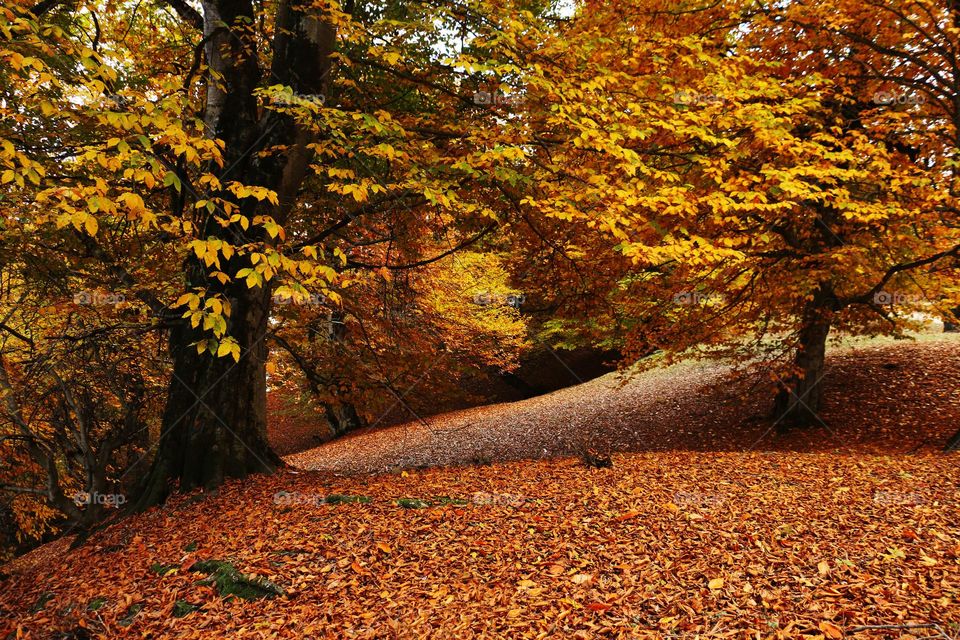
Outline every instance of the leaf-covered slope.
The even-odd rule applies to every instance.
[[[287,458],[294,466],[350,472],[380,471],[437,464],[458,464],[575,454],[584,443],[617,451],[696,450],[764,450],[898,452],[938,449],[960,426],[960,340],[951,335],[929,335],[916,342],[868,342],[858,348],[840,349],[827,360],[824,406],[819,413],[822,422],[811,429],[780,435],[768,419],[772,404],[771,388],[752,377],[731,377],[728,366],[691,361],[641,374],[622,386],[617,373],[526,401],[475,408],[359,434]]]

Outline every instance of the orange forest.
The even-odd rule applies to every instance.
[[[111,0],[4,0],[0,10],[0,640],[369,638],[960,639],[960,5],[954,0]]]

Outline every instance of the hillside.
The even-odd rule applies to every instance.
[[[935,447],[957,422],[958,350],[954,341],[872,346],[836,355],[830,361],[830,404],[824,414],[831,428],[776,439],[772,433],[748,451],[765,426],[758,420],[735,424],[735,416],[759,412],[759,395],[734,402],[744,383],[716,385],[725,371],[696,364],[647,374],[615,393],[611,377],[524,402],[465,411],[431,421],[429,437],[411,424],[360,435],[289,459],[327,470],[287,469],[273,476],[231,482],[215,493],[186,495],[110,528],[76,550],[67,551],[68,539],[43,547],[5,567],[0,598],[0,638],[423,638],[518,637],[765,638],[916,637],[955,634],[960,622],[960,475],[956,457],[935,453]],[[520,461],[366,474],[361,469],[469,461],[478,451],[497,458],[562,454],[567,437],[585,431],[637,452],[614,454],[612,470],[587,468],[574,458]],[[401,446],[416,452],[408,460],[398,457]]]
[[[827,388],[821,426],[780,436],[769,420],[770,389],[717,363],[687,362],[626,378],[615,372],[586,383],[527,400],[471,409],[359,434],[287,458],[294,466],[343,472],[370,472],[439,464],[464,464],[576,454],[585,442],[600,450],[644,452],[680,449],[696,451],[829,451],[895,453],[937,450],[960,426],[960,337],[949,334],[924,335],[919,341],[865,341],[861,346],[836,349],[828,359],[824,381]]]

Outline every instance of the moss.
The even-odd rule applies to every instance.
[[[88,603],[87,608],[90,611],[97,611],[107,602],[107,598],[103,597],[95,597]]]
[[[360,503],[365,504],[370,502],[370,498],[365,496],[357,496],[334,494],[329,494],[324,500],[324,504],[335,505],[341,504]]]
[[[200,582],[204,584],[213,584],[221,597],[235,596],[247,600],[254,600],[264,598],[269,598],[285,594],[280,587],[268,580],[261,577],[244,575],[231,563],[221,560],[212,559],[198,562],[191,567],[191,571],[207,574],[209,576]]]
[[[398,506],[409,509],[414,509],[425,508],[431,506],[429,502],[415,498],[401,498],[397,500]]]
[[[169,564],[154,563],[150,566],[150,570],[155,573],[162,577],[173,571],[177,569],[177,565]]]
[[[123,617],[118,623],[121,626],[130,626],[133,622],[137,614],[143,609],[143,604],[137,603],[129,606]]]
[[[201,607],[188,602],[187,601],[178,599],[175,603],[172,612],[173,617],[178,618],[182,618],[199,609]]]
[[[52,592],[42,592],[39,596],[31,609],[31,613],[36,613],[44,609],[47,603],[56,595]]]

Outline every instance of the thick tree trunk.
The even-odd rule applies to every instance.
[[[171,329],[170,343],[173,371],[157,451],[139,499],[130,506],[139,510],[162,501],[176,483],[180,490],[217,487],[227,477],[243,477],[254,472],[269,472],[282,462],[269,447],[266,435],[266,336],[270,307],[270,285],[249,289],[236,272],[252,266],[250,258],[237,253],[219,268],[236,279],[223,286],[204,264],[191,256],[184,265],[188,288],[204,290],[208,296],[221,294],[231,300],[227,332],[240,346],[240,360],[197,352],[196,342],[211,336],[182,323]],[[279,204],[271,207],[247,199],[240,203],[226,190],[215,195],[232,202],[247,220],[269,214],[277,224],[284,224],[308,169],[314,135],[288,114],[260,109],[255,92],[266,72],[256,55],[257,43],[245,25],[254,23],[255,8],[252,0],[202,0],[206,62],[211,71],[207,84],[205,120],[209,134],[223,142],[223,175],[247,185],[267,187],[277,193]],[[272,45],[271,84],[278,81],[291,87],[297,94],[312,95],[324,93],[336,38],[335,28],[314,12],[309,3],[281,0],[276,6],[276,32]],[[235,246],[271,242],[262,228],[234,223],[223,226],[212,215],[203,223],[200,238],[215,237]]]
[[[775,400],[773,417],[780,429],[785,430],[791,427],[809,427],[823,422],[818,414],[822,403],[823,384],[822,382],[827,339],[831,326],[831,310],[830,303],[833,297],[829,289],[825,288],[817,292],[804,310],[795,359],[795,373],[782,383]]]
[[[181,491],[200,487],[213,488],[229,477],[244,477],[250,473],[271,471],[282,462],[271,450],[267,440],[266,391],[265,365],[267,354],[265,335],[269,310],[269,289],[238,289],[234,298],[229,332],[241,346],[240,359],[212,357],[209,353],[198,354],[194,342],[200,335],[187,325],[180,325],[171,332],[170,345],[174,367],[163,417],[161,438],[150,474],[137,506],[142,508],[163,500],[177,482]]]

